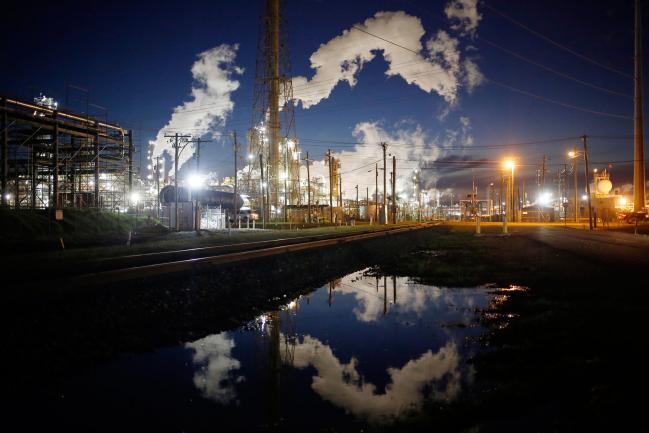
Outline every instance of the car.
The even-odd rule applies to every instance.
[[[634,224],[637,222],[642,222],[649,221],[649,216],[646,211],[642,212],[622,212],[618,213],[618,217],[621,222],[625,222],[629,224]]]
[[[236,218],[231,217],[229,222],[233,224],[239,221],[243,223],[245,223],[249,221],[256,221],[259,219],[259,215],[255,212],[249,209],[241,209],[236,217]]]

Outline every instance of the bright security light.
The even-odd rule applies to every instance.
[[[571,158],[575,158],[576,156],[576,152],[572,151],[570,151],[569,150],[568,155]]]
[[[621,197],[618,202],[619,205],[621,206],[625,206],[627,205],[627,201],[626,198],[622,197]]]
[[[513,169],[515,165],[515,162],[512,160],[505,160],[504,163],[504,167],[507,169]]]
[[[582,195],[582,200],[585,200],[583,201],[587,200],[588,196],[587,198],[587,195]]]
[[[539,203],[544,206],[548,205],[552,201],[552,197],[551,193],[547,192],[543,192],[540,196],[539,199]]]
[[[249,161],[250,160],[253,160],[254,158],[254,154],[250,153],[248,156]]]
[[[137,204],[140,200],[140,194],[137,192],[132,192],[130,195],[130,199],[132,203]]]
[[[188,183],[191,189],[196,189],[202,187],[204,183],[204,177],[200,175],[195,173],[190,175],[188,179]]]

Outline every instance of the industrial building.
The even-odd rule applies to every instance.
[[[50,98],[42,96],[31,102],[4,97],[0,98],[0,124],[2,205],[16,209],[75,208],[93,208],[111,211],[125,210],[128,206],[129,196],[133,182],[133,133],[117,125],[101,121],[88,115],[82,115],[59,109],[57,103]]]

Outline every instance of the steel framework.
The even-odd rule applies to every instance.
[[[274,216],[270,210],[275,209],[274,217],[278,220],[281,215],[278,211],[280,207],[284,209],[284,218],[286,218],[286,205],[300,204],[299,166],[300,160],[299,144],[296,136],[293,93],[288,40],[286,15],[281,12],[285,9],[285,0],[264,0],[264,7],[260,27],[256,61],[256,72],[251,127],[248,133],[248,149],[251,156],[249,171],[242,180],[254,206],[260,208],[262,193],[267,197],[266,215],[268,219]],[[259,167],[263,160],[264,167]],[[263,181],[261,174],[262,170],[264,174]]]
[[[128,131],[115,124],[100,121],[94,118],[2,96],[0,100],[0,136],[2,167],[1,179],[2,205],[17,209],[24,208],[36,209],[73,207],[78,208],[95,208],[114,211],[125,210],[128,206],[128,198],[133,182],[133,131]]]

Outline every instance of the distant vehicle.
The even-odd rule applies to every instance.
[[[259,219],[259,214],[249,209],[241,209],[236,217],[236,218],[231,217],[230,222],[234,224],[236,222],[240,221],[243,223],[245,223],[249,221],[255,221]]]
[[[632,212],[618,212],[618,217],[621,222],[625,222],[629,224],[635,224],[637,220],[637,222],[644,222],[649,221],[649,215],[645,212],[640,212],[636,213]]]

